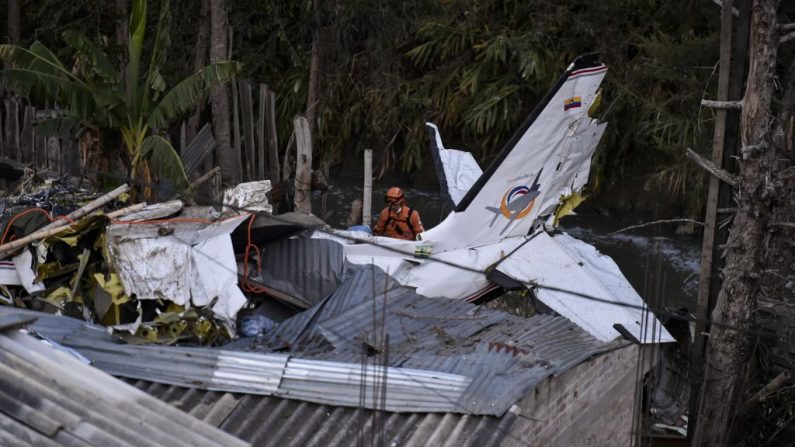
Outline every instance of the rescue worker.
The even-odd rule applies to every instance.
[[[385,198],[387,205],[382,211],[374,228],[374,234],[376,235],[408,240],[415,240],[417,235],[424,231],[418,212],[407,206],[402,190],[397,187],[392,187],[388,189]]]

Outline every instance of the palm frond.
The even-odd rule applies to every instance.
[[[80,80],[70,72],[47,47],[36,40],[29,49],[13,45],[0,45],[0,59],[6,62],[13,68],[27,69],[51,75],[54,75],[78,81]]]
[[[162,128],[174,119],[193,110],[209,93],[212,89],[235,78],[240,70],[240,63],[233,61],[223,61],[211,64],[185,79],[168,92],[151,112],[147,122],[150,128]]]
[[[86,89],[83,85],[57,75],[23,68],[13,68],[0,71],[0,85],[13,91],[21,96],[31,99],[57,102],[65,104],[69,104],[70,108],[76,111],[85,111],[93,108],[94,102],[91,91]],[[74,104],[67,101],[74,100]]]
[[[150,135],[143,140],[143,157],[150,161],[150,165],[157,174],[161,181],[166,180],[172,182],[177,192],[181,192],[189,186],[189,182],[180,157],[179,155],[170,143],[162,137],[157,135]]]
[[[87,67],[108,84],[116,84],[120,78],[119,73],[106,54],[102,51],[88,38],[82,33],[73,30],[69,30],[63,33],[64,41],[80,55],[86,58],[89,63]]]

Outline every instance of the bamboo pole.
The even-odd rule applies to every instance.
[[[114,219],[118,217],[121,217],[128,214],[139,211],[143,209],[148,206],[147,202],[144,202],[136,204],[105,214],[110,219]]]
[[[129,186],[124,184],[96,199],[92,201],[80,208],[65,216],[65,220],[75,221],[103,206],[109,202],[117,198],[121,195],[129,191]],[[64,219],[57,219],[40,230],[46,230],[64,225],[65,225]]]
[[[10,242],[2,245],[0,245],[0,259],[3,259],[8,253],[12,252],[16,249],[24,246],[28,244],[51,236],[59,233],[71,227],[68,225],[61,225],[61,226],[45,230],[40,230],[22,238]]]
[[[42,239],[58,233],[69,227],[65,224],[69,221],[75,221],[81,218],[104,205],[112,200],[129,191],[129,186],[125,184],[92,201],[80,208],[67,215],[64,219],[59,219],[52,222],[41,229],[27,236],[0,246],[0,259],[4,258],[6,254],[33,241]]]

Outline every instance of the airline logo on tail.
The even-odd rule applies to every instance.
[[[487,210],[494,213],[495,215],[489,227],[493,226],[499,216],[502,216],[508,219],[508,223],[499,234],[503,234],[514,221],[519,220],[527,216],[532,210],[535,204],[535,199],[539,196],[540,191],[539,179],[542,171],[540,169],[533,183],[531,186],[524,185],[513,187],[507,190],[501,199],[499,208],[487,206]]]

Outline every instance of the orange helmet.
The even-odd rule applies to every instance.
[[[398,203],[402,202],[404,198],[403,191],[398,187],[390,187],[386,193],[385,199],[387,203]]]

